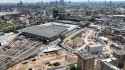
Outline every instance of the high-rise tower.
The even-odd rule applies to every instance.
[[[60,4],[63,5],[64,5],[65,0],[64,2],[64,0],[60,0]]]

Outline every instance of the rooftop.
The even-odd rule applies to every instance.
[[[19,14],[19,12],[0,12],[0,16],[12,15]]]
[[[25,33],[31,34],[37,36],[42,39],[45,40],[51,40],[52,41],[56,39],[63,33],[69,30],[72,30],[74,27],[73,26],[69,27],[68,25],[63,25],[65,24],[61,25],[61,23],[49,22],[51,23],[48,23],[40,25],[29,27],[25,28],[21,30],[20,31],[20,32]],[[72,29],[70,29],[70,28],[71,28]]]

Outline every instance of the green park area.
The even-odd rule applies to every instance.
[[[10,31],[14,32],[16,29],[16,25],[14,23],[4,22],[0,22],[0,32],[12,32]]]

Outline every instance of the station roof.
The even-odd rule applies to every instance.
[[[40,36],[40,38],[48,39],[49,40],[53,40],[55,38],[59,37],[60,34],[66,31],[67,31],[67,29],[68,27],[54,24],[49,25],[51,24],[42,24],[44,25],[40,25],[28,27],[20,30],[19,31],[23,33],[34,34],[32,35]]]

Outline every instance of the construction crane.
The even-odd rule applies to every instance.
[[[88,10],[90,7],[90,0],[88,0]]]

